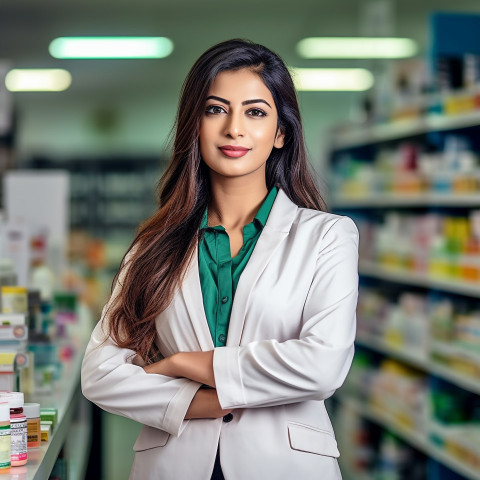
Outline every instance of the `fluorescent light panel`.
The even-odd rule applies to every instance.
[[[53,92],[64,91],[70,87],[72,79],[70,73],[63,69],[12,69],[7,74],[5,78],[5,84],[7,89],[12,92],[31,92],[36,91]]]
[[[49,52],[54,58],[65,59],[132,59],[163,58],[171,54],[173,50],[173,42],[169,39],[165,37],[60,37],[55,39],[50,43]]]
[[[312,37],[301,40],[297,45],[297,52],[300,57],[308,59],[326,58],[333,59],[347,58],[352,59],[359,58],[363,59],[380,58],[385,59],[406,58],[415,56],[418,50],[416,43],[412,40],[407,38],[367,37]]]
[[[366,69],[356,68],[339,68],[335,69],[325,68],[294,68],[290,68],[295,86],[298,91],[365,91],[372,87],[374,83],[374,78],[372,73]]]

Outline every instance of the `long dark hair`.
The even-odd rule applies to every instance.
[[[157,353],[155,342],[156,335],[155,318],[168,306],[181,282],[194,253],[198,240],[200,222],[209,200],[209,184],[208,171],[201,157],[198,137],[201,119],[204,114],[207,95],[214,80],[220,72],[248,68],[258,74],[272,94],[278,113],[278,125],[285,135],[283,148],[273,149],[266,165],[266,181],[268,190],[275,185],[283,190],[297,206],[320,210],[327,209],[309,172],[301,119],[294,84],[287,68],[279,56],[264,46],[245,40],[234,39],[217,44],[206,51],[195,63],[187,76],[182,88],[174,129],[173,151],[170,162],[158,185],[159,208],[153,216],[141,225],[114,280],[114,284],[120,283],[119,293],[112,296],[107,312],[109,333],[120,347],[131,349],[141,356],[146,363],[155,362]]]

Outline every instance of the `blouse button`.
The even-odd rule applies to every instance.
[[[226,414],[223,418],[223,422],[225,423],[228,423],[232,421],[233,419],[233,414],[231,413]]]
[[[221,301],[223,305],[224,304],[227,303],[229,299],[229,298],[230,297],[226,296],[224,297],[223,297]]]
[[[218,340],[219,342],[224,343],[226,340],[226,336],[224,334],[220,334],[222,335],[219,335]]]

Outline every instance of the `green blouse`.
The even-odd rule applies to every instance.
[[[200,228],[203,234],[199,242],[198,255],[200,280],[206,317],[215,347],[225,346],[227,338],[228,329],[234,296],[241,275],[248,262],[269,215],[278,191],[277,187],[273,187],[268,194],[253,221],[243,227],[243,244],[238,254],[232,259],[231,254],[229,237],[224,227],[220,226],[209,227],[207,221],[207,210],[205,211]]]

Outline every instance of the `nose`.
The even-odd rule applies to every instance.
[[[225,135],[231,138],[235,138],[244,136],[244,125],[243,118],[240,112],[236,113],[234,112],[230,112],[226,119],[225,130]]]

